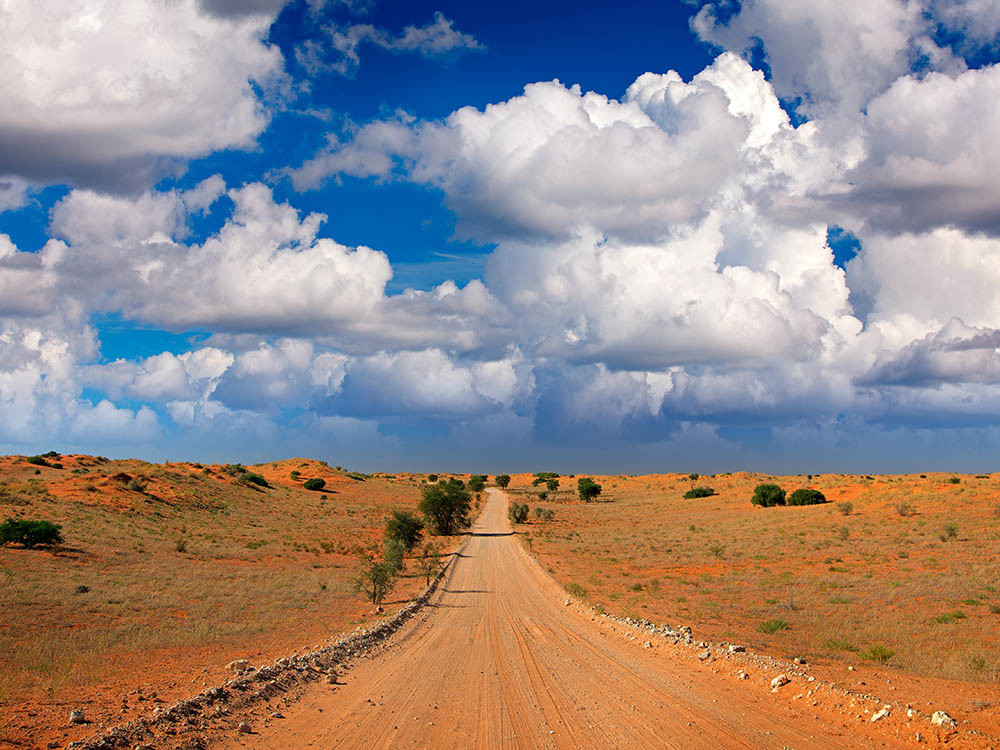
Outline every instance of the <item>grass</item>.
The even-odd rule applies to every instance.
[[[66,456],[67,468],[88,468],[87,473],[44,468],[40,479],[31,479],[35,464],[0,456],[0,496],[5,515],[28,518],[43,516],[63,525],[64,550],[54,552],[0,546],[0,654],[4,654],[0,689],[10,701],[31,697],[59,700],[116,680],[145,679],[159,671],[172,676],[189,660],[198,667],[270,647],[277,655],[354,626],[367,607],[351,587],[360,551],[379,545],[384,519],[392,509],[414,510],[420,498],[417,478],[370,479],[363,485],[310,462],[303,473],[326,477],[328,493],[308,492],[290,479],[289,462],[253,467],[271,486],[249,485],[217,468],[182,464],[156,465],[133,461],[98,463],[95,458]],[[424,586],[415,573],[405,578],[393,599],[411,596]],[[144,494],[129,487],[141,483]]]
[[[585,504],[568,495],[555,502],[557,520],[533,540],[533,552],[564,586],[567,581],[587,582],[588,596],[615,614],[624,614],[625,603],[642,617],[671,625],[690,625],[704,640],[739,638],[755,649],[781,654],[825,653],[848,662],[873,661],[872,644],[892,652],[891,667],[916,674],[955,679],[996,682],[1000,673],[1000,642],[994,637],[1000,622],[1000,594],[996,582],[995,554],[1000,535],[1000,514],[995,512],[1000,494],[1000,475],[952,484],[946,474],[875,476],[814,475],[807,485],[822,491],[829,501],[826,505],[757,509],[749,503],[755,485],[772,482],[790,492],[805,485],[805,477],[774,477],[748,473],[717,474],[711,483],[717,494],[694,503],[681,497],[691,484],[685,473],[630,478],[593,476],[614,498],[614,502]],[[758,626],[777,619],[793,626],[767,633]],[[632,583],[655,579],[661,585],[630,591]],[[511,480],[515,494],[528,484],[519,474]],[[942,541],[938,535],[950,525],[962,531]],[[850,649],[830,646],[849,634]],[[942,612],[949,615],[944,625],[936,620]],[[966,615],[961,621],[950,616],[959,611]],[[850,504],[850,515],[843,515],[843,503]]]
[[[758,625],[758,630],[762,633],[769,634],[773,634],[787,629],[789,626],[786,621],[778,619],[766,621]]]

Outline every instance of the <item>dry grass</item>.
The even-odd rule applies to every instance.
[[[370,607],[351,589],[360,552],[379,544],[385,516],[394,508],[414,510],[419,499],[419,478],[354,478],[314,461],[292,460],[251,467],[272,485],[261,489],[226,473],[222,467],[185,464],[153,465],[135,461],[104,462],[87,457],[62,457],[63,469],[42,468],[40,476],[20,458],[0,458],[0,520],[8,516],[50,520],[63,525],[64,549],[53,551],[0,548],[0,701],[58,700],[71,692],[112,683],[138,668],[149,682],[190,658],[193,664],[227,660],[229,654],[271,647],[289,651],[355,625]],[[394,600],[412,595],[424,584],[414,573],[398,587]],[[327,492],[310,492],[300,488],[303,479],[315,476],[325,478]],[[301,473],[298,482],[289,477],[294,469]]]
[[[533,552],[566,588],[615,613],[694,627],[697,635],[718,640],[737,640],[780,655],[887,664],[918,674],[979,681],[996,681],[1000,675],[998,564],[1000,474],[981,478],[962,476],[957,484],[949,474],[865,477],[828,475],[806,478],[739,474],[700,478],[719,493],[703,499],[682,499],[691,484],[686,475],[594,478],[604,486],[603,502],[582,504],[569,492],[559,492],[558,502],[532,503],[556,509],[554,523],[522,526]],[[790,492],[802,486],[822,490],[830,502],[819,506],[754,508],[749,501],[756,483],[773,481]],[[525,491],[530,477],[518,476],[512,485]],[[852,504],[845,516],[843,502]]]

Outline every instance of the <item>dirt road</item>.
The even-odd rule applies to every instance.
[[[359,659],[336,686],[314,685],[297,703],[281,707],[282,718],[262,714],[253,734],[241,735],[230,747],[271,748],[378,748],[637,747],[712,748],[716,747],[803,748],[914,746],[914,734],[819,708],[794,693],[806,693],[809,685],[791,684],[776,695],[769,691],[774,672],[762,672],[743,682],[732,678],[738,666],[726,660],[702,665],[689,648],[662,642],[646,648],[644,636],[635,642],[611,631],[583,609],[564,605],[565,595],[522,549],[507,524],[505,495],[490,489],[484,510],[459,558],[428,607],[393,639],[391,645],[371,659]]]

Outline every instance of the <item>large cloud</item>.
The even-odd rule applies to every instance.
[[[0,174],[13,174],[40,182],[68,181],[81,185],[132,191],[149,186],[174,159],[185,159],[229,147],[248,148],[270,119],[253,86],[276,85],[282,74],[282,57],[277,49],[261,41],[274,16],[264,12],[235,18],[205,13],[197,0],[162,2],[151,0],[11,0],[0,6],[0,90],[5,105],[0,110]]]

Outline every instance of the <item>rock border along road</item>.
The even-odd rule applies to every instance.
[[[914,747],[916,728],[928,733],[926,720],[916,727],[895,718],[872,724],[854,708],[843,711],[816,709],[809,683],[794,674],[791,683],[772,690],[773,669],[753,669],[753,677],[738,675],[740,662],[693,653],[691,646],[671,639],[623,634],[594,612],[571,603],[557,585],[520,546],[506,519],[507,498],[500,490],[490,489],[482,512],[459,556],[422,612],[401,628],[385,648],[365,659],[357,659],[336,685],[314,684],[300,697],[222,747],[277,748],[508,748],[658,747],[681,748],[742,747],[761,748]]]

